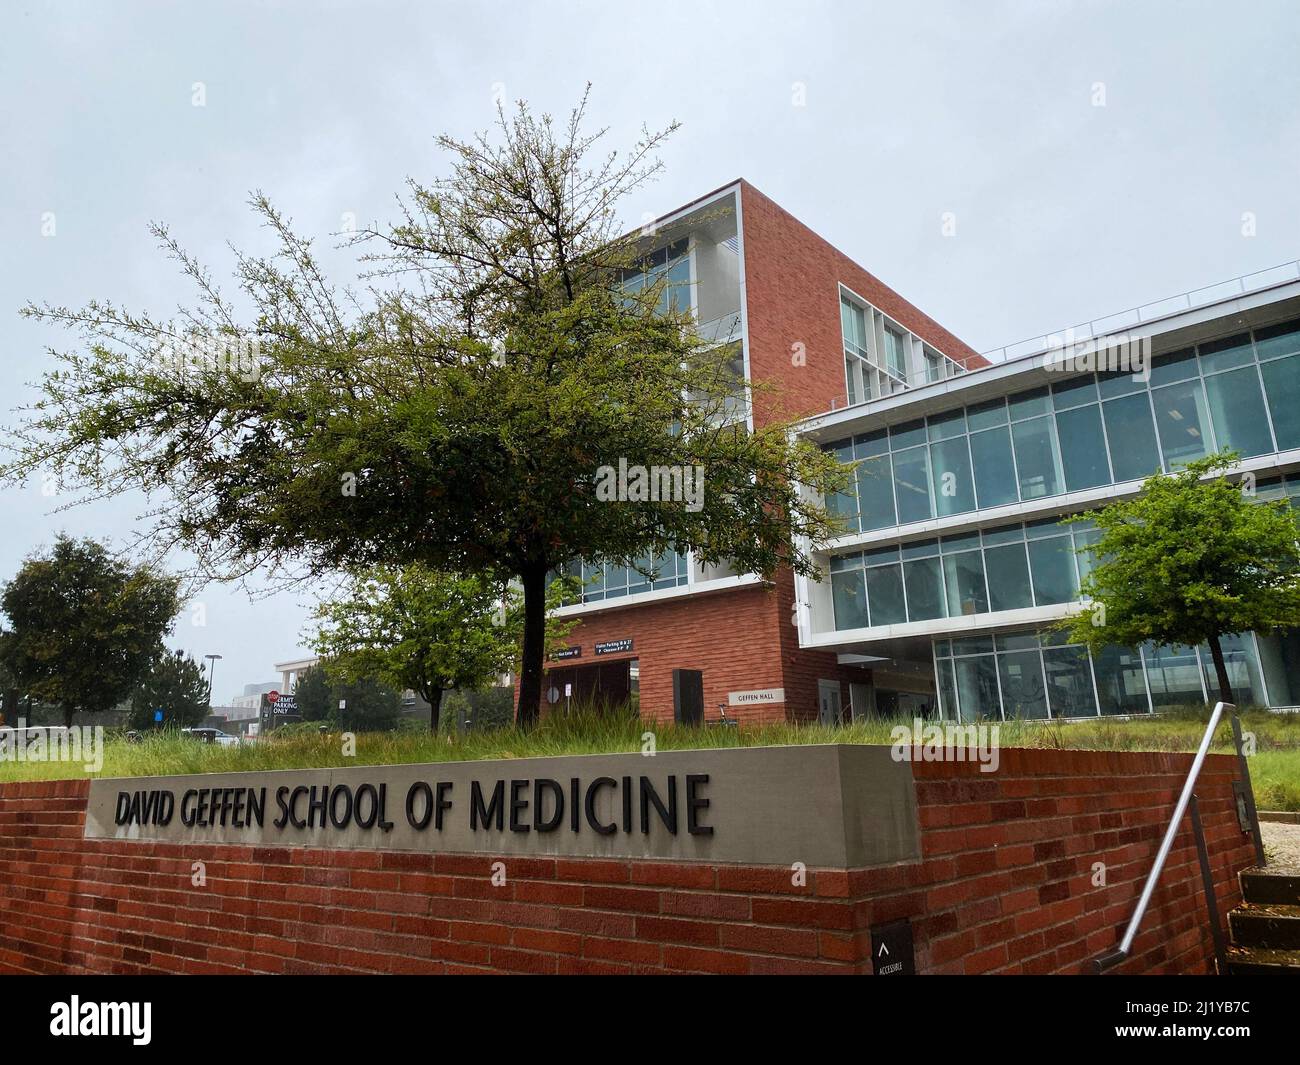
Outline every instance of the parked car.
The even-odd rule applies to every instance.
[[[238,737],[229,735],[214,727],[182,728],[182,733],[209,743],[225,746],[237,746],[240,742]]]

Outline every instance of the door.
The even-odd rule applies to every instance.
[[[849,686],[850,692],[850,714],[853,721],[862,720],[871,718],[875,712],[875,694],[873,684],[867,683],[851,682]]]
[[[838,681],[822,679],[818,681],[819,703],[819,723],[823,725],[838,725],[841,721],[842,707],[840,685]]]

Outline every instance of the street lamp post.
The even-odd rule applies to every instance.
[[[213,678],[215,667],[215,662],[223,657],[219,654],[209,654],[204,656],[209,662],[209,680],[207,698],[207,704],[209,712],[211,712],[211,700],[213,688]]]

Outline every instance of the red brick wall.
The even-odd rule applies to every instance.
[[[776,687],[785,689],[785,704],[728,707],[727,715],[747,723],[816,719],[818,702],[818,679],[840,679],[842,705],[848,707],[848,680],[870,680],[870,670],[839,666],[835,653],[800,650],[792,616],[794,594],[793,575],[789,569],[780,570],[773,584],[694,595],[636,606],[615,608],[584,616],[565,643],[583,648],[581,657],[547,664],[548,669],[635,658],[640,662],[640,707],[644,719],[673,720],[672,670],[678,668],[703,670],[706,720],[716,720],[718,704],[727,702],[728,692]],[[595,657],[594,643],[631,637],[635,641],[632,653]]]
[[[838,289],[841,282],[952,359],[971,367],[988,365],[979,354],[746,182],[741,182],[741,195],[751,379],[776,385],[776,392],[756,396],[756,421],[808,416],[829,410],[833,399],[845,403],[846,393]],[[803,344],[807,365],[792,365],[792,344]]]
[[[792,855],[773,855],[773,866],[751,867],[658,861],[506,859],[507,884],[494,888],[488,879],[492,856],[96,841],[82,840],[88,782],[0,784],[0,972],[324,973],[329,972],[733,973],[870,972],[870,927],[898,918],[912,919],[919,972],[1079,973],[1091,958],[1113,946],[1129,916],[1191,757],[1186,755],[1007,750],[998,773],[981,774],[973,764],[923,763],[915,765],[923,852],[921,862],[866,870],[810,869],[805,887],[791,885]],[[1177,842],[1125,972],[1205,972],[1213,954],[1190,829]],[[1251,862],[1251,848],[1235,822],[1231,790],[1235,759],[1211,755],[1198,788],[1222,915],[1240,901],[1235,872]],[[1107,864],[1107,887],[1092,887],[1091,869],[1098,860]],[[192,862],[206,863],[207,887],[191,886]]]
[[[640,660],[640,703],[643,716],[651,720],[673,720],[672,670],[676,668],[703,670],[706,719],[716,720],[718,704],[726,702],[729,691],[782,686],[782,673],[777,648],[777,597],[770,586],[760,585],[735,590],[698,594],[636,606],[614,608],[582,618],[565,643],[583,648],[581,657],[548,664],[548,668],[586,665],[625,658]],[[728,715],[750,722],[783,718],[782,707],[728,708]],[[633,651],[627,655],[595,657],[594,643],[629,637],[635,641]]]

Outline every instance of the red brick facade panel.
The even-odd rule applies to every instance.
[[[847,400],[838,292],[841,283],[950,358],[970,368],[987,365],[987,360],[746,182],[740,182],[744,241],[746,301],[751,379],[776,386],[756,397],[756,421],[804,417],[828,411],[834,400],[842,405]]]

